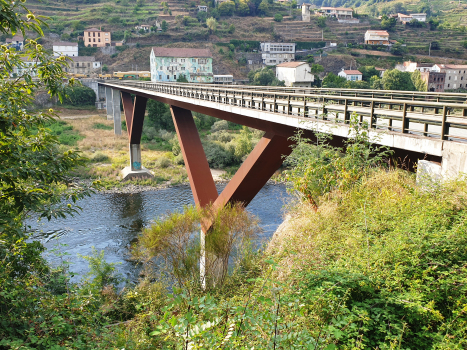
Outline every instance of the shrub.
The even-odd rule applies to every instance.
[[[74,87],[67,86],[64,90],[65,97],[63,101],[64,104],[68,104],[74,106],[84,106],[95,105],[96,97],[94,90],[88,87],[84,86],[72,86]]]
[[[159,158],[158,158],[156,162],[156,167],[162,168],[166,168],[173,164],[172,163],[171,159],[168,158],[164,156],[163,156]]]
[[[210,167],[218,169],[234,164],[236,161],[235,157],[229,152],[221,145],[215,142],[207,142],[203,144],[205,153]]]
[[[110,160],[110,158],[105,154],[101,152],[95,152],[90,158],[91,161],[94,162],[105,162]]]
[[[283,18],[284,17],[280,14],[275,14],[274,19],[274,21],[278,22],[282,22]]]
[[[223,130],[228,130],[229,126],[228,122],[224,120],[219,120],[221,121],[216,121],[211,127],[211,132],[215,132]]]

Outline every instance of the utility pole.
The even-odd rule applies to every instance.
[[[432,43],[430,41],[429,48],[429,55],[431,58],[431,47]]]

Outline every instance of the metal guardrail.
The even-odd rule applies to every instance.
[[[429,93],[412,93],[411,99],[395,98],[401,94],[406,95],[411,93],[403,91],[378,91],[380,95],[376,94],[373,90],[352,90],[288,88],[249,86],[234,86],[230,87],[201,84],[109,81],[103,84],[115,88],[133,88],[173,95],[210,101],[275,113],[285,114],[298,117],[327,120],[339,123],[349,123],[351,113],[356,113],[362,121],[367,119],[371,128],[388,130],[403,133],[408,133],[448,140],[467,141],[467,116],[467,104],[441,100],[453,96],[453,94]],[[467,98],[466,94],[454,94],[456,98]],[[373,97],[368,97],[364,95],[370,93]]]

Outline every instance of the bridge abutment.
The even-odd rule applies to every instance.
[[[105,89],[106,108],[106,114],[107,120],[112,120],[113,118],[113,111],[112,92],[112,88],[106,86]]]
[[[120,100],[120,91],[116,89],[112,89],[112,110],[114,125],[114,134],[116,135],[120,135],[122,134],[121,121]]]

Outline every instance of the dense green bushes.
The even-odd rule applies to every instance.
[[[66,86],[63,92],[65,96],[64,101],[63,99],[63,104],[66,104],[74,106],[94,106],[96,99],[96,95],[93,89],[85,86],[72,86],[74,87]]]

